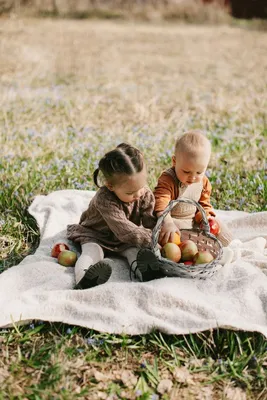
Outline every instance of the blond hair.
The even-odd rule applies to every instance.
[[[198,130],[191,130],[184,133],[178,137],[175,143],[175,154],[183,152],[184,153],[193,154],[191,155],[195,154],[201,150],[209,151],[210,153],[211,149],[211,145],[210,142],[206,136],[202,131]]]

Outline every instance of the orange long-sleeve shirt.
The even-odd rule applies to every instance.
[[[176,176],[174,168],[173,167],[164,171],[159,178],[157,185],[154,191],[155,201],[155,206],[154,210],[156,213],[164,211],[168,205],[170,201],[178,199],[180,197],[187,197],[191,198],[200,204],[203,208],[207,216],[215,216],[214,210],[210,202],[210,197],[212,188],[209,179],[204,175],[202,182],[193,184],[189,186],[184,185],[180,182]],[[192,215],[199,224],[202,218],[201,213],[194,208],[193,215]],[[177,214],[175,217],[178,218]]]

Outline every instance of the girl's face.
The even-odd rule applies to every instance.
[[[133,202],[139,199],[144,193],[144,189],[147,184],[147,173],[145,167],[141,172],[130,175],[119,175],[115,178],[119,182],[112,185],[108,183],[107,184],[108,189],[114,192],[116,195],[122,202],[129,203]]]
[[[201,154],[196,154],[194,157],[185,153],[180,153],[175,155],[172,160],[176,175],[180,182],[186,185],[191,185],[191,184],[200,182],[202,180],[207,168],[209,161],[210,156],[209,152],[204,152]]]

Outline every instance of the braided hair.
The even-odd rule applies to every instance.
[[[142,153],[136,148],[126,143],[120,143],[116,148],[111,151],[107,153],[100,159],[98,167],[93,173],[93,177],[95,185],[99,187],[98,176],[100,171],[102,173],[106,181],[114,184],[114,180],[116,179],[116,175],[132,175],[138,173],[142,171],[144,167],[144,162]]]

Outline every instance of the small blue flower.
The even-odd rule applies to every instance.
[[[264,190],[264,186],[262,184],[258,186],[256,190],[256,194],[257,194],[263,191]]]
[[[217,178],[216,180],[216,184],[219,185],[221,185],[222,182],[220,178]]]
[[[72,329],[70,328],[68,328],[66,332],[68,335],[72,333]]]
[[[80,348],[79,348],[76,350],[80,353],[83,353],[84,351],[84,349]]]
[[[242,207],[245,202],[245,198],[241,198],[239,201],[239,206]]]
[[[103,344],[104,343],[104,339],[98,339],[92,338],[88,338],[86,341],[87,344],[93,346],[98,346]]]
[[[96,341],[96,339],[92,338],[88,338],[87,340],[87,344],[90,345],[95,345]]]
[[[135,395],[139,397],[140,396],[142,395],[142,391],[139,389],[135,391]]]
[[[170,157],[172,156],[173,152],[172,150],[168,149],[166,152],[167,157],[171,158]]]
[[[29,325],[30,329],[34,329],[35,327],[36,326],[32,323]]]

